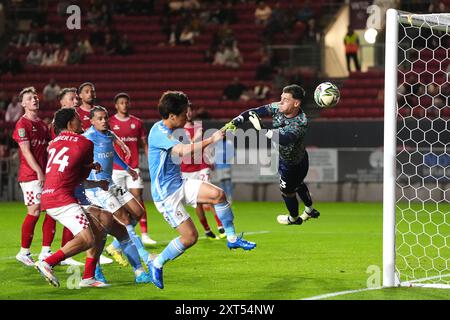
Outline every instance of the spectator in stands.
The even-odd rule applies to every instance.
[[[69,51],[66,46],[62,45],[57,45],[56,48],[54,55],[55,57],[55,61],[54,65],[57,66],[63,66],[67,65],[67,63],[69,55]]]
[[[14,76],[22,71],[22,66],[18,58],[13,55],[15,54],[11,51],[9,51],[6,58],[3,60],[0,67],[1,67],[0,73],[3,74],[10,74]]]
[[[265,30],[263,31],[263,35],[264,37],[267,41],[269,43],[271,42],[274,35],[285,31],[285,25],[286,17],[283,10],[282,10],[279,2],[276,2],[275,6],[269,19],[266,26]]]
[[[236,41],[231,42],[233,43],[224,44],[220,44],[219,48],[214,57],[213,65],[221,65],[235,69],[239,68],[242,63],[243,63],[243,59],[237,46]]]
[[[273,68],[270,60],[270,56],[266,53],[263,53],[261,59],[260,63],[257,68],[256,71],[255,79],[258,80],[270,80],[272,77],[273,72]]]
[[[48,44],[44,47],[41,63],[41,66],[54,66],[56,62],[55,52],[54,51],[52,45]]]
[[[106,32],[105,37],[104,54],[108,55],[112,55],[116,54],[117,46],[115,41],[114,41],[112,36],[111,33],[107,33]]]
[[[255,23],[261,25],[266,25],[268,22],[270,18],[272,13],[272,9],[263,1],[260,1],[257,6],[254,13],[255,19]]]
[[[253,98],[257,100],[264,100],[268,98],[270,91],[270,89],[268,85],[261,81],[259,81],[255,86],[253,89],[253,94],[252,98]]]
[[[92,27],[92,31],[89,39],[91,44],[93,48],[100,48],[104,46],[105,40],[105,36],[103,31],[99,29],[100,28],[96,25],[93,25]]]
[[[87,18],[88,26],[91,27],[98,26],[100,23],[101,16],[101,12],[100,11],[96,5],[93,5],[87,13]]]
[[[179,28],[180,25],[174,23],[170,25],[169,28],[167,35],[168,35],[167,42],[170,46],[175,46],[180,43],[179,42],[181,32]]]
[[[18,48],[23,47],[28,47],[37,41],[37,37],[36,33],[32,32],[26,33],[22,32],[18,35],[14,35],[11,40],[10,43],[11,46],[14,46]]]
[[[359,44],[359,38],[357,34],[356,34],[351,26],[348,26],[348,31],[345,37],[344,38],[345,52],[348,72],[351,72],[350,64],[350,60],[353,60],[355,67],[357,71],[360,71],[360,66],[358,58]]]
[[[237,14],[232,1],[227,1],[225,7],[222,11],[222,21],[221,23],[235,24],[237,21]]]
[[[52,44],[56,43],[60,40],[60,36],[55,32],[51,30],[51,28],[49,24],[45,24],[44,26],[44,30],[39,34],[38,41],[44,46],[48,44]]]
[[[15,123],[23,114],[23,109],[20,102],[19,103],[18,98],[15,94],[12,99],[7,108],[5,115],[5,121]]]
[[[66,17],[67,13],[67,7],[71,5],[70,1],[64,0],[60,1],[58,1],[57,8],[57,14],[61,17]]]
[[[34,65],[41,65],[42,61],[43,52],[42,51],[41,46],[38,42],[37,44],[34,44],[31,49],[26,58],[26,62],[29,64]]]
[[[120,39],[116,50],[117,54],[124,55],[129,55],[134,53],[134,50],[132,45],[128,38],[127,34],[124,34]]]
[[[69,51],[69,55],[68,59],[67,64],[71,65],[75,65],[83,62],[84,56],[82,48],[76,44],[73,44]]]
[[[436,0],[431,0],[428,9],[428,13],[444,13],[448,12],[444,1]]]
[[[247,92],[247,87],[243,84],[241,83],[239,78],[238,77],[234,77],[233,82],[228,85],[224,88],[222,100],[227,100],[236,101],[245,97],[241,97]]]
[[[112,16],[111,9],[109,5],[105,3],[104,2],[101,6],[100,11],[100,16],[99,21],[101,26],[108,26],[112,25],[113,21]]]
[[[55,101],[61,89],[59,85],[56,82],[54,78],[51,78],[49,83],[44,87],[43,91],[43,95],[44,101]]]
[[[187,24],[183,29],[180,35],[179,42],[180,44],[185,45],[193,45],[194,43],[194,34],[191,29]]]
[[[89,35],[86,34],[78,43],[78,47],[80,48],[83,55],[86,54],[90,54],[94,53],[94,52],[93,48],[89,39]]]

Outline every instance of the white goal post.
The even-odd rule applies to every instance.
[[[450,288],[450,110],[449,103],[450,87],[449,83],[450,71],[450,14],[415,14],[389,9],[386,14],[385,79],[384,96],[384,162],[383,185],[383,287],[401,286],[399,285]]]

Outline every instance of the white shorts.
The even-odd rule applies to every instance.
[[[205,168],[203,169],[198,171],[192,172],[182,172],[182,175],[183,179],[194,179],[203,181],[208,182],[210,182],[211,176],[211,169],[209,168]]]
[[[87,218],[85,213],[80,205],[76,203],[73,203],[68,205],[61,207],[49,209],[46,210],[49,215],[54,219],[58,221],[67,228],[71,231],[74,236],[76,235],[89,226],[89,221]]]
[[[139,175],[139,176],[134,182],[130,174],[125,170],[113,170],[112,177],[114,183],[119,186],[123,189],[143,189],[144,187],[144,182],[142,178],[140,173],[140,169],[136,168],[138,169],[134,169]]]
[[[216,168],[214,172],[214,173],[216,180],[220,181],[233,178],[232,177],[232,175],[231,168],[226,168],[220,169]]]
[[[116,212],[118,210],[128,202],[135,198],[133,196],[129,191],[123,189],[115,184],[111,184],[108,191],[105,191],[99,188],[91,189],[86,189],[85,193],[91,204],[98,206],[112,213]]]
[[[183,183],[181,187],[175,192],[164,200],[158,202],[154,202],[156,207],[158,211],[162,213],[165,220],[174,228],[176,228],[190,217],[188,213],[184,207],[184,203],[195,208],[197,205],[197,200],[200,187],[203,181],[194,179],[183,179]]]
[[[34,181],[25,182],[21,182],[19,183],[21,188],[23,192],[23,196],[25,205],[28,206],[39,204],[40,204],[40,201],[42,192],[42,188],[39,182],[39,180],[32,180]]]

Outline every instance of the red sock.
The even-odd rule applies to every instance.
[[[22,225],[22,234],[21,247],[24,248],[30,248],[34,233],[35,226],[39,218],[39,216],[34,216],[27,214],[24,221]]]
[[[201,217],[203,218],[199,218],[200,222],[202,225],[205,231],[209,231],[210,229],[210,227],[207,221],[206,217]]]
[[[64,227],[62,235],[62,238],[61,247],[64,247],[66,243],[73,239],[73,235],[71,231],[68,228]]]
[[[145,205],[142,200],[140,203],[144,209],[144,213],[142,217],[139,222],[140,224],[141,232],[143,233],[147,233],[147,213],[145,207]]]
[[[95,274],[95,271],[97,263],[97,259],[87,257],[85,263],[85,270],[82,278],[85,279],[93,278]]]
[[[55,236],[56,222],[52,217],[47,214],[46,213],[45,218],[42,227],[43,237],[42,246],[46,246],[50,247]]]
[[[63,251],[61,249],[59,250],[44,260],[46,262],[52,267],[56,265],[65,259],[65,255]]]
[[[216,221],[217,225],[219,228],[224,226],[222,224],[222,223],[218,217],[216,213],[214,213],[214,217]]]

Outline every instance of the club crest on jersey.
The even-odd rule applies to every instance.
[[[20,137],[22,138],[25,137],[26,133],[24,128],[20,128],[18,131],[19,138]]]
[[[113,130],[118,130],[121,128],[117,125],[118,124],[114,125]]]
[[[135,127],[136,127],[134,123],[131,124],[131,129],[135,129]]]

